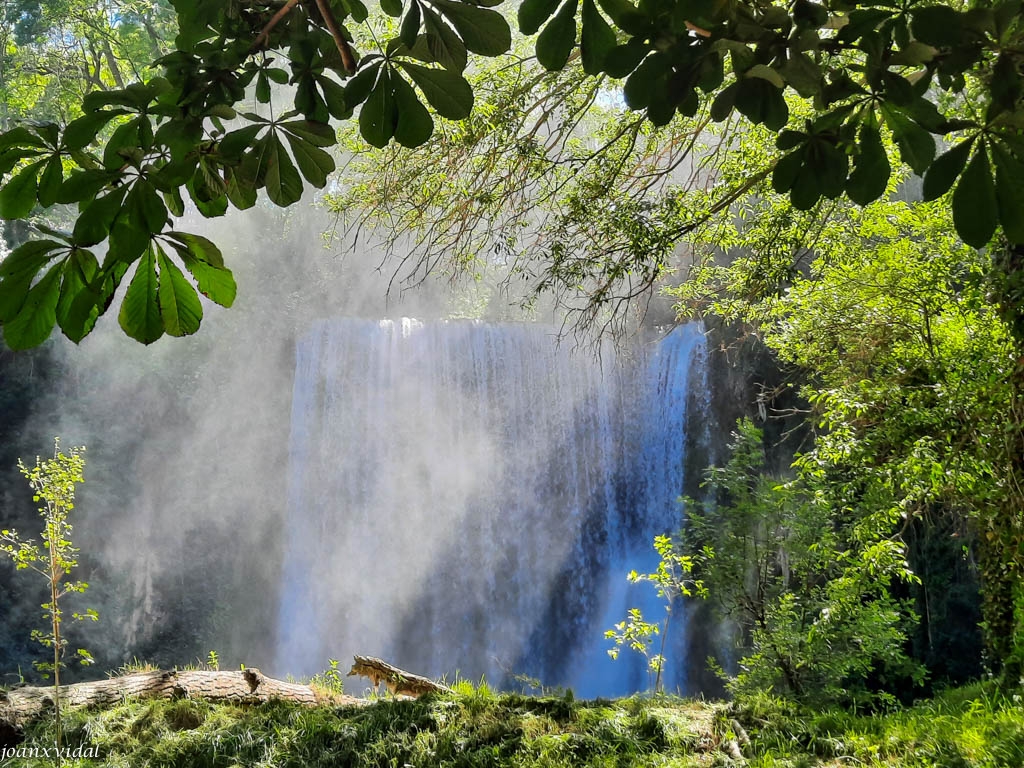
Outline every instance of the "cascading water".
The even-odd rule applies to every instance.
[[[495,325],[460,321],[428,323],[344,319],[321,322],[299,343],[293,402],[287,530],[276,665],[280,673],[309,674],[324,667],[328,657],[343,658],[359,653],[382,656],[405,668],[427,675],[481,677],[500,684],[513,672],[573,688],[580,697],[621,695],[648,687],[643,663],[628,651],[612,662],[603,632],[638,605],[649,620],[662,620],[665,611],[651,586],[627,584],[627,571],[654,569],[653,536],[679,528],[687,436],[698,434],[692,404],[704,402],[704,339],[699,326],[683,326],[629,360],[606,347],[600,355],[570,354],[556,343],[553,329],[531,324]],[[682,663],[666,670],[667,689],[686,686]],[[671,661],[680,661],[682,619],[675,617]]]

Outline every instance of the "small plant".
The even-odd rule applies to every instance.
[[[24,539],[13,529],[0,530],[0,548],[14,563],[17,570],[33,570],[46,579],[50,590],[50,599],[41,606],[49,623],[48,630],[32,630],[31,637],[45,647],[52,650],[53,660],[36,662],[35,667],[46,678],[49,672],[53,673],[55,729],[58,754],[61,746],[60,676],[67,640],[62,634],[63,613],[59,601],[70,593],[83,593],[89,586],[85,582],[64,580],[77,565],[78,548],[74,547],[70,538],[72,529],[67,517],[74,507],[76,485],[84,481],[84,447],[75,447],[65,453],[60,450],[59,438],[55,438],[53,458],[44,460],[38,457],[34,466],[29,468],[19,459],[18,466],[34,492],[33,501],[43,503],[38,509],[44,521],[41,546],[31,539]],[[71,613],[73,620],[98,620],[97,611],[87,608],[84,613]],[[93,664],[93,658],[87,650],[79,648],[76,652],[82,665]]]
[[[207,668],[212,671],[219,671],[220,664],[219,663],[219,656],[215,650],[209,650],[206,662]]]
[[[341,696],[344,692],[344,679],[339,667],[339,661],[336,659],[328,659],[329,667],[323,671],[313,676],[309,681],[309,685],[332,695],[336,695]]]
[[[662,625],[646,622],[639,608],[631,608],[626,619],[605,632],[605,637],[614,641],[615,646],[607,651],[612,659],[617,659],[622,646],[626,646],[646,657],[649,673],[654,676],[654,692],[661,692],[662,684],[661,675],[665,660],[664,651],[673,605],[681,598],[696,595],[703,598],[708,595],[703,581],[690,576],[694,567],[694,559],[679,552],[679,545],[668,536],[660,535],[655,537],[654,546],[660,557],[657,569],[654,573],[640,574],[635,570],[630,572],[627,577],[631,583],[649,582],[654,584],[660,597],[665,601],[665,617]],[[660,650],[657,654],[651,655],[654,636],[661,634]]]

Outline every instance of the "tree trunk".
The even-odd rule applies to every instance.
[[[99,681],[63,686],[60,693],[61,705],[67,708],[116,704],[126,697],[161,698],[195,697],[215,701],[254,703],[280,699],[304,705],[315,705],[319,703],[364,704],[363,700],[345,696],[336,697],[320,696],[309,686],[264,677],[256,668],[238,671],[160,671],[132,674]],[[5,727],[18,728],[46,714],[54,706],[53,691],[51,687],[23,687],[0,693],[0,731]]]

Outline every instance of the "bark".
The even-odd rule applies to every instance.
[[[99,681],[62,686],[60,690],[61,705],[65,708],[113,705],[127,697],[150,698],[170,698],[191,697],[223,702],[259,703],[277,699],[310,706],[328,702],[328,697],[320,697],[310,686],[266,678],[256,668],[239,671],[160,671],[132,674]],[[52,687],[23,687],[0,693],[0,731],[6,727],[17,729],[51,711],[54,704],[54,692]],[[331,703],[348,704],[366,703],[351,696],[332,697]]]

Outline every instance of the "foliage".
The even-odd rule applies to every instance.
[[[366,707],[305,707],[285,702],[258,705],[214,704],[188,699],[121,702],[114,707],[70,713],[69,737],[97,749],[99,759],[81,761],[78,765],[151,766],[290,765],[325,766],[430,765],[548,768],[563,766],[676,766],[680,768],[732,765],[719,750],[737,723],[750,735],[746,764],[762,768],[855,764],[876,768],[1015,768],[1024,758],[1024,713],[1018,692],[999,693],[990,684],[950,690],[931,701],[884,715],[867,715],[832,709],[811,710],[765,696],[749,697],[730,706],[661,698],[588,702],[506,695],[480,699],[471,695],[403,701],[380,700]],[[27,745],[52,741],[47,723],[40,723],[27,733]],[[33,767],[44,763],[29,759],[18,763]]]
[[[94,764],[164,766],[278,765],[335,766],[443,765],[466,768],[513,766],[536,768],[619,766],[626,768],[670,764],[682,767],[713,764],[718,738],[713,730],[714,706],[666,699],[581,702],[570,697],[534,697],[495,694],[472,689],[463,694],[407,700],[381,698],[367,705],[307,707],[286,702],[253,705],[211,704],[199,700],[127,701],[107,709],[72,712],[68,738],[96,747],[101,758]],[[48,727],[41,724],[26,734],[28,744],[45,741]]]
[[[654,675],[653,688],[656,694],[662,692],[661,675],[665,662],[664,649],[673,608],[678,605],[682,598],[696,595],[706,597],[707,593],[702,580],[689,577],[695,567],[693,558],[680,552],[679,545],[668,536],[657,535],[653,545],[660,557],[656,572],[639,575],[635,570],[630,572],[627,578],[632,583],[649,582],[655,585],[659,597],[664,600],[666,614],[662,625],[646,622],[639,608],[631,608],[626,619],[605,632],[605,638],[614,640],[614,647],[608,650],[609,657],[617,660],[621,646],[626,646],[644,656],[650,673]],[[654,636],[661,634],[661,647],[658,653],[652,656],[650,652]]]
[[[849,764],[872,766],[959,766],[963,768],[1004,767],[1019,765],[1024,758],[1024,720],[1020,691],[1000,692],[991,682],[946,691],[932,699],[884,716],[869,716],[836,709],[816,710],[802,709],[788,702],[765,696],[749,697],[737,703],[732,713],[748,730],[753,745],[749,765],[764,768],[783,766]]]
[[[370,146],[419,146],[429,139],[438,120],[460,120],[472,114],[475,92],[464,76],[471,54],[490,58],[509,51],[512,33],[495,0],[381,0],[379,17],[358,0],[273,3],[177,0],[177,50],[156,60],[164,75],[83,98],[83,115],[63,128],[49,124],[17,126],[0,136],[1,170],[10,174],[0,194],[0,217],[20,219],[56,203],[79,204],[78,218],[70,234],[43,228],[44,239],[9,259],[1,276],[0,318],[8,345],[19,348],[40,344],[57,324],[72,340],[80,340],[112,302],[117,288],[135,266],[119,317],[124,332],[147,344],[161,336],[193,334],[202,319],[198,291],[217,303],[231,304],[235,286],[215,247],[176,231],[172,219],[185,212],[185,195],[205,217],[254,205],[261,189],[276,206],[299,201],[305,183],[323,189],[335,162],[325,148],[337,141],[330,123],[358,116],[359,133]],[[519,29],[535,38],[536,59],[548,70],[563,70],[578,49],[583,72],[590,78],[624,78],[623,97],[653,127],[702,115],[721,122],[736,112],[776,134],[783,157],[769,168],[773,186],[802,210],[845,194],[861,205],[884,196],[892,167],[882,140],[891,135],[905,164],[926,177],[925,196],[933,200],[955,186],[951,201],[957,232],[977,248],[989,243],[999,224],[1009,241],[1021,241],[1019,184],[1024,157],[1017,133],[1021,115],[1020,2],[865,4],[836,0],[790,4],[742,2],[729,4],[606,0],[529,0],[518,7]],[[272,84],[294,84],[291,109],[275,110]],[[239,107],[249,87],[270,116]],[[955,146],[937,158],[934,135],[954,137]],[[791,121],[788,97],[803,101],[806,119]],[[100,153],[89,148],[107,125],[115,127]],[[101,263],[92,250],[105,241],[108,249]],[[269,55],[267,51],[284,51],[287,67]],[[544,110],[539,125],[547,124],[557,112]]]
[[[892,690],[921,680],[922,671],[908,660],[905,650],[907,624],[914,618],[909,607],[892,596],[897,582],[917,579],[905,563],[902,544],[888,540],[885,529],[861,540],[852,537],[843,510],[814,502],[815,488],[797,480],[786,485],[765,472],[761,431],[744,419],[734,434],[730,459],[724,466],[709,468],[706,477],[707,502],[688,502],[687,550],[693,552],[695,575],[701,578],[722,616],[739,627],[742,655],[738,672],[727,684],[735,694],[772,690],[809,703],[849,704],[893,701]]]
[[[986,638],[993,669],[1008,661],[1008,676],[1014,680],[1022,648],[1020,574],[1024,573],[1020,451],[1020,346],[1000,299],[1003,277],[998,252],[979,253],[959,242],[945,205],[904,201],[895,197],[862,208],[835,205],[808,216],[777,195],[747,199],[735,218],[707,232],[709,253],[675,292],[685,313],[713,312],[756,330],[791,372],[809,406],[806,417],[816,442],[798,461],[799,474],[815,491],[814,501],[848,515],[850,536],[861,543],[887,536],[901,541],[918,529],[947,530],[966,562],[980,565]],[[720,247],[739,256],[728,264],[711,254]],[[924,613],[935,591],[925,584]]]
[[[70,539],[72,527],[68,520],[69,513],[74,509],[75,489],[83,480],[84,448],[77,447],[62,453],[58,437],[54,442],[53,458],[44,460],[37,457],[35,465],[30,468],[19,460],[19,467],[34,492],[33,501],[42,502],[39,512],[44,521],[41,548],[34,540],[22,538],[15,529],[0,530],[0,550],[12,560],[18,570],[31,569],[46,579],[49,589],[49,600],[41,605],[48,623],[48,631],[32,630],[32,638],[52,651],[52,661],[38,662],[34,665],[41,671],[53,673],[53,686],[57,744],[59,749],[61,742],[60,672],[64,665],[63,658],[68,642],[61,632],[65,616],[59,601],[70,593],[83,593],[89,586],[86,582],[64,580],[78,564],[78,551]],[[83,612],[70,614],[75,621],[99,619],[95,610],[87,609]],[[92,664],[92,655],[86,650],[81,648],[76,651],[81,664]]]
[[[344,679],[339,668],[339,661],[336,659],[329,659],[329,667],[323,671],[313,676],[309,682],[310,686],[332,695],[340,695],[344,693]]]

